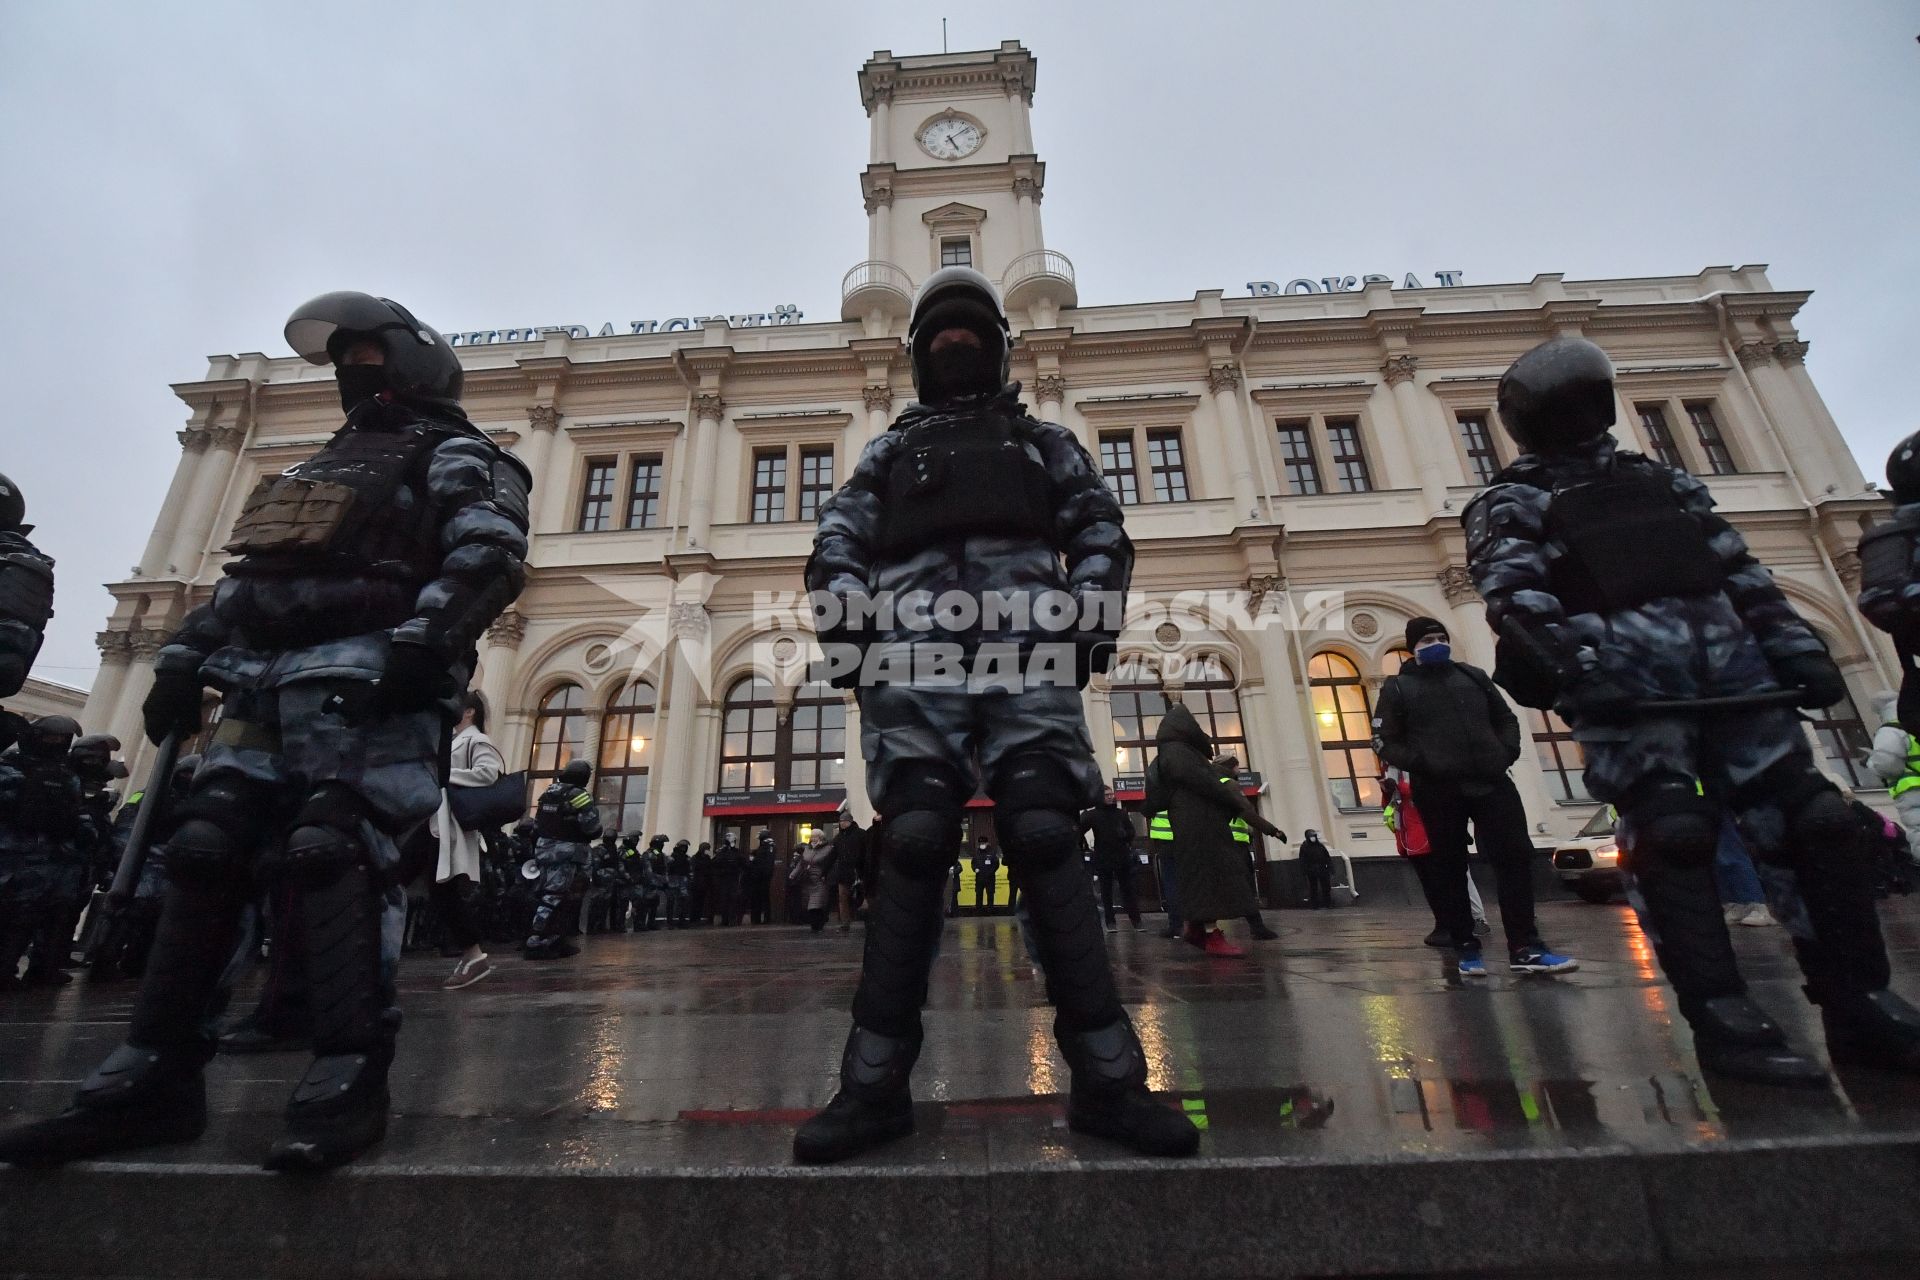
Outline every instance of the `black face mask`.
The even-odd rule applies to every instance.
[[[385,366],[356,364],[336,366],[336,377],[343,409],[350,413],[363,403],[374,398],[387,389]]]
[[[1000,390],[998,371],[994,357],[983,348],[954,342],[929,356],[930,367],[947,398],[996,392]]]

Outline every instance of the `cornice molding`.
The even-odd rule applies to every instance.
[[[1160,395],[1078,400],[1074,407],[1085,418],[1092,421],[1139,420],[1148,417],[1189,417],[1201,402],[1202,396],[1189,393],[1175,393]]]
[[[732,427],[741,436],[750,440],[782,436],[796,436],[814,433],[837,436],[854,420],[853,413],[841,410],[823,410],[774,413],[745,416],[736,415],[732,420]]]

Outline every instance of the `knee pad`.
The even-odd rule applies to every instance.
[[[325,886],[355,868],[371,867],[370,853],[359,831],[370,811],[359,797],[343,786],[325,784],[309,795],[300,809],[282,846],[265,860],[262,871],[272,878],[292,878],[310,888]]]
[[[1861,832],[1858,822],[1843,796],[1830,785],[1824,785],[1817,791],[1802,794],[1797,805],[1786,808],[1789,835],[1797,845],[1836,850],[1858,846]]]
[[[1692,782],[1671,777],[1655,779],[1636,789],[1626,809],[1631,822],[1634,852],[1652,862],[1681,867],[1698,867],[1711,865],[1718,843],[1721,816],[1718,806],[1699,793]]]
[[[890,866],[908,877],[923,880],[945,880],[958,850],[961,822],[960,809],[951,809],[914,809],[889,817],[882,829],[882,849]]]
[[[222,881],[245,872],[265,831],[263,789],[236,774],[222,773],[195,789],[174,815],[177,823],[166,844],[166,863],[169,876],[191,883]]]
[[[1033,754],[1014,757],[999,771],[990,790],[997,809],[996,825],[1009,866],[1042,870],[1052,868],[1080,850],[1078,816],[1082,791],[1069,770],[1052,756]]]
[[[901,765],[887,790],[886,802],[881,809],[881,816],[889,820],[912,811],[952,812],[956,817],[973,792],[953,769],[934,761],[912,761]]]

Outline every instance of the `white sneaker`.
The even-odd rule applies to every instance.
[[[1723,919],[1726,924],[1733,925],[1744,923],[1750,903],[1723,903]]]
[[[1753,903],[1747,905],[1746,909],[1739,921],[1740,925],[1756,927],[1771,927],[1777,925],[1766,903]]]
[[[456,990],[472,985],[489,975],[492,971],[489,956],[484,953],[471,960],[462,959],[442,985],[442,990]]]

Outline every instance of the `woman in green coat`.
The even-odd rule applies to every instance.
[[[1245,952],[1228,942],[1215,921],[1244,917],[1258,909],[1246,868],[1246,859],[1233,837],[1230,821],[1243,816],[1252,827],[1274,838],[1282,838],[1278,829],[1262,817],[1233,783],[1222,781],[1212,763],[1214,744],[1187,708],[1176,703],[1164,714],[1156,735],[1156,760],[1148,772],[1145,806],[1149,813],[1167,812],[1171,824],[1180,911],[1186,921],[1185,940],[1213,955],[1237,957]]]

